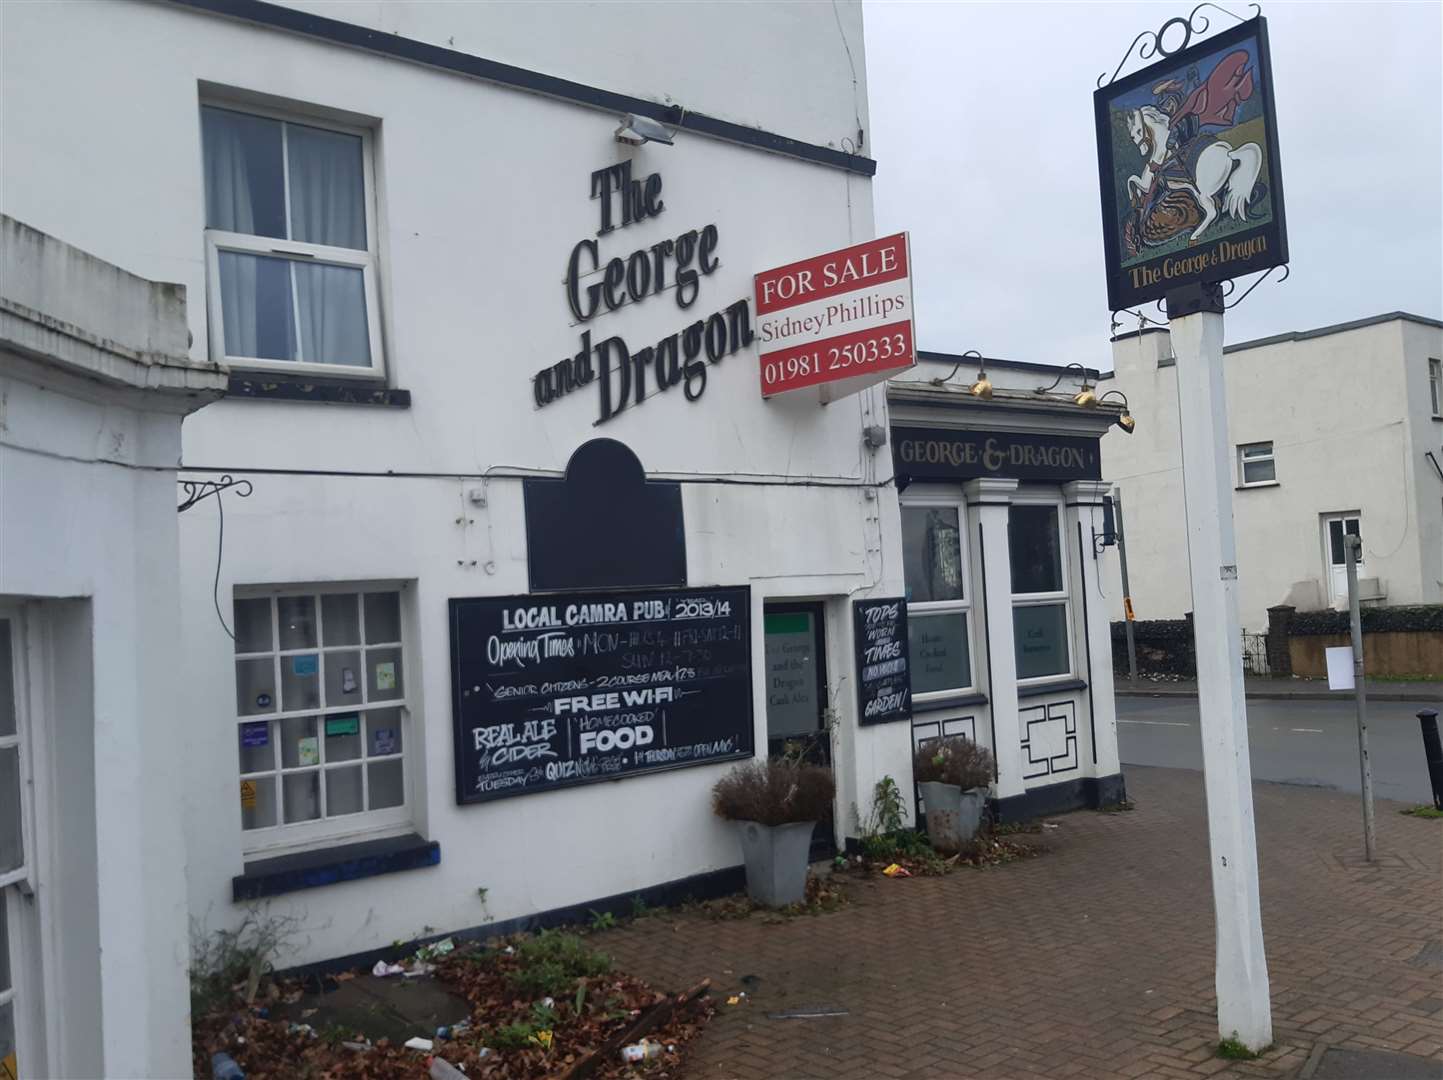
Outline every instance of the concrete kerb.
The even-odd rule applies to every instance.
[[[1351,692],[1303,689],[1256,690],[1248,687],[1244,696],[1249,699],[1273,700],[1351,701]],[[1391,690],[1369,684],[1367,690],[1368,701],[1407,702],[1425,703],[1443,707],[1443,684],[1436,690],[1421,690],[1413,689]],[[1197,688],[1130,687],[1125,683],[1119,682],[1114,691],[1116,697],[1149,698],[1197,698]]]

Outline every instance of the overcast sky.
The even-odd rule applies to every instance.
[[[869,153],[879,161],[874,191],[878,232],[911,231],[918,338],[922,348],[1051,363],[1075,361],[1110,369],[1092,97],[1098,74],[1112,72],[1136,34],[1192,9],[1192,0],[1175,5],[1132,3],[928,3],[869,0],[864,9],[871,124]],[[1229,343],[1399,310],[1443,318],[1443,4],[1427,3],[1267,3],[1292,273],[1283,285],[1266,282],[1225,318]],[[1211,11],[1214,33],[1236,22]],[[1223,7],[1247,15],[1248,6],[1223,0]],[[1123,75],[1142,66],[1133,58]]]

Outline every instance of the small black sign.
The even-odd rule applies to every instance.
[[[1064,436],[938,428],[893,427],[894,471],[902,484],[919,480],[950,480],[997,477],[1058,482],[1101,478],[1098,437]]]
[[[473,803],[644,773],[753,756],[754,746],[749,587],[707,589],[594,592],[450,600],[457,803]]]
[[[906,603],[902,597],[854,601],[854,641],[859,700],[859,724],[866,725],[908,719],[911,715],[911,702]]]
[[[1154,300],[1186,285],[1217,282],[1287,263],[1287,237],[1266,19],[1257,17],[1197,44],[1164,54],[1166,58],[1097,90],[1094,95],[1109,306],[1113,311]],[[1192,30],[1185,19],[1172,19],[1158,39],[1174,24],[1183,25],[1189,41]]]

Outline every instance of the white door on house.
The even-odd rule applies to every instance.
[[[1348,607],[1348,594],[1344,542],[1344,534],[1360,535],[1360,514],[1356,512],[1324,515],[1322,519],[1322,538],[1325,562],[1325,573],[1330,605],[1338,610]],[[1363,572],[1363,559],[1361,549],[1358,555],[1359,577]]]
[[[0,1080],[45,1075],[36,911],[29,788],[23,628],[18,608],[0,606]]]

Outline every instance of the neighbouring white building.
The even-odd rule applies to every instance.
[[[101,902],[103,921],[166,922],[165,947],[135,962],[167,966],[164,987],[182,987],[184,913],[205,933],[238,925],[257,901],[296,924],[280,966],[362,959],[420,935],[511,930],[738,886],[736,837],[711,811],[710,788],[732,764],[791,744],[834,770],[838,795],[819,847],[855,839],[880,779],[910,777],[913,740],[964,732],[996,751],[995,803],[1005,817],[1119,798],[1105,608],[1098,590],[1099,438],[1117,412],[1077,408],[1055,370],[1019,364],[990,401],[967,393],[975,374],[934,355],[890,389],[881,383],[829,402],[800,391],[763,399],[751,296],[756,273],[874,239],[861,5],[267,3],[179,1],[12,5],[3,22],[0,209],[16,220],[134,273],[185,289],[190,369],[228,372],[225,397],[184,423],[180,481],[224,489],[190,505],[168,471],[144,474],[182,504],[178,546],[143,548],[123,521],[87,521],[26,541],[75,579],[60,594],[84,596],[94,550],[126,555],[180,595],[179,623],[134,645],[166,697],[129,758],[95,758],[97,815],[113,815],[134,880]],[[924,708],[909,722],[876,722],[859,703],[861,602],[908,597]],[[176,1039],[106,1068],[106,1075],[175,1075],[190,1068]],[[4,476],[6,529],[31,519]],[[170,816],[140,843],[138,807]],[[925,444],[896,478],[894,454]],[[161,586],[139,608],[160,620]]]
[[[188,717],[174,705],[182,644],[176,498],[182,419],[225,392],[225,369],[188,354],[185,289],[142,279],[0,215],[0,1077],[40,1077],[150,1077],[188,1073],[188,938],[182,807],[171,779],[187,773]]]
[[[1301,611],[1347,606],[1342,535],[1356,531],[1364,539],[1359,589],[1364,603],[1396,605],[1443,603],[1443,321],[1396,311],[1375,317],[1226,346],[1225,359],[1230,440],[1234,448],[1234,517],[1237,536],[1240,620],[1245,630],[1258,634],[1268,628],[1268,607],[1287,604]],[[1132,601],[1138,619],[1179,618],[1192,608],[1187,575],[1177,571],[1186,558],[1179,424],[1175,369],[1167,330],[1152,327],[1113,338],[1115,386],[1125,393],[1138,426],[1131,438],[1104,442],[1104,475],[1121,491]],[[1113,559],[1107,589],[1111,618],[1123,618],[1119,569]]]

